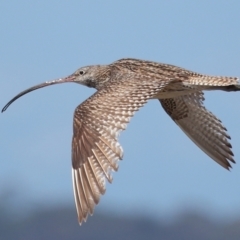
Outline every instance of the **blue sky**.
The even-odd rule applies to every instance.
[[[69,75],[80,66],[95,64],[107,64],[124,57],[131,57],[172,64],[202,73],[213,75],[240,76],[240,32],[239,28],[240,18],[240,1],[232,1],[187,1],[124,1],[19,1],[14,0],[0,2],[0,102],[2,107],[14,96],[22,90],[45,81]],[[114,174],[114,180],[94,212],[111,212],[115,214],[148,214],[158,218],[168,218],[188,208],[203,212],[216,219],[220,217],[227,219],[240,215],[240,194],[239,190],[240,176],[240,131],[239,127],[240,109],[240,93],[211,92],[205,94],[207,107],[222,120],[232,138],[233,149],[237,163],[230,172],[223,169],[194,145],[164,112],[158,101],[151,101],[135,115],[127,129],[119,138],[124,150],[124,159],[120,164],[119,172]],[[10,196],[10,201],[15,208],[24,207],[29,208],[42,205],[74,204],[71,181],[71,143],[73,110],[95,91],[76,84],[64,84],[38,90],[23,97],[13,104],[0,118],[0,194],[4,194],[9,188],[17,192]]]

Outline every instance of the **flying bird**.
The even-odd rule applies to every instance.
[[[204,96],[203,91],[208,90],[240,91],[240,85],[236,77],[209,76],[190,71],[176,66],[148,61],[127,58],[118,60],[108,65],[97,65],[81,67],[69,76],[40,84],[30,88],[20,93],[7,103],[2,112],[6,110],[15,100],[29,92],[51,85],[69,82],[78,83],[97,90],[94,94],[82,103],[75,109],[73,121],[72,156],[72,175],[74,194],[79,224],[87,220],[88,214],[92,215],[95,205],[99,203],[100,198],[105,192],[106,181],[112,182],[112,172],[118,170],[118,163],[123,157],[123,150],[118,141],[118,137],[121,131],[126,129],[127,125],[134,113],[151,99],[157,99],[166,112],[191,140],[211,158],[227,170],[231,167],[230,162],[235,163],[229,141],[230,137],[227,133],[227,129],[222,124],[220,120],[204,107]]]

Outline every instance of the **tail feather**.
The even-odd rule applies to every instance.
[[[201,76],[192,76],[190,79],[190,83],[194,85],[203,86],[228,86],[228,87],[233,86],[236,88],[234,89],[239,89],[237,90],[234,90],[236,91],[240,90],[239,79],[236,77],[231,77],[213,76],[209,76],[203,75]],[[229,91],[234,91],[232,88],[230,88],[231,90]]]

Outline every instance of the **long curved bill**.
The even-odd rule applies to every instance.
[[[16,100],[22,96],[30,92],[38,89],[41,88],[52,85],[57,84],[69,82],[73,82],[75,79],[75,75],[73,74],[65,78],[62,78],[50,81],[45,82],[32,87],[25,90],[21,92],[13,98],[6,104],[2,110],[3,113],[15,100]]]

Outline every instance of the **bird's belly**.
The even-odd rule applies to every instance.
[[[173,98],[185,95],[190,93],[197,92],[197,90],[195,89],[188,89],[186,90],[170,91],[161,91],[156,94],[153,98],[154,99],[160,99]]]

